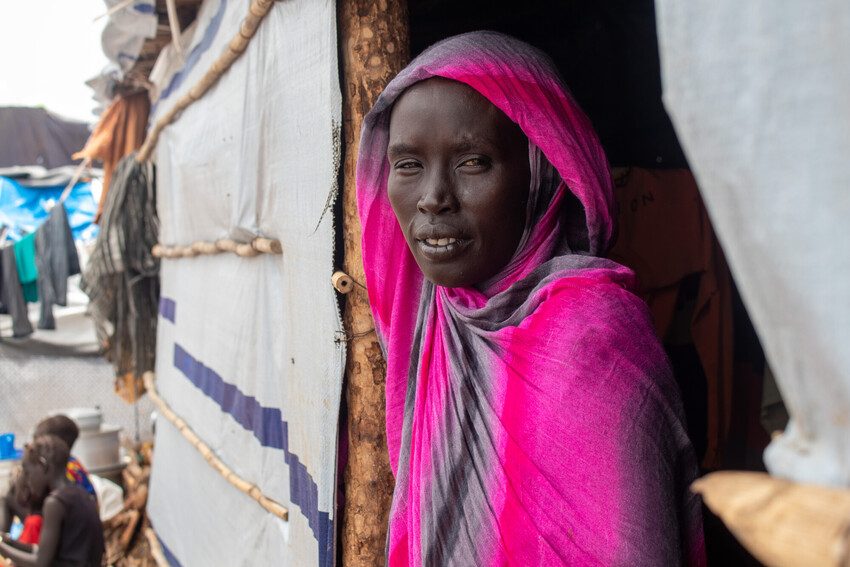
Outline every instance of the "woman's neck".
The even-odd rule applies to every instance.
[[[70,483],[69,482],[66,477],[64,471],[63,471],[61,475],[58,475],[52,479],[49,485],[51,493],[52,492],[66,486]]]

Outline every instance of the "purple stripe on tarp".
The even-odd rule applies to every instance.
[[[159,312],[162,317],[174,323],[176,318],[176,304],[174,300],[166,297],[160,297],[159,308]]]
[[[149,121],[152,121],[160,102],[164,101],[176,90],[182,85],[188,75],[198,62],[200,58],[210,47],[217,33],[224,15],[225,9],[227,4],[227,0],[220,0],[219,6],[206,29],[200,42],[192,49],[187,57],[183,67],[172,76],[166,87],[162,90],[158,99],[153,105],[149,114]]]
[[[182,567],[180,562],[167,546],[162,539],[154,529],[155,535],[159,543],[166,560],[171,567]]]
[[[318,487],[305,466],[294,453],[290,452],[288,438],[288,423],[283,419],[281,409],[262,406],[255,397],[244,394],[233,384],[228,383],[213,370],[194,358],[176,342],[174,348],[174,366],[208,397],[217,403],[223,411],[229,414],[245,429],[251,432],[263,447],[281,449],[284,453],[284,460],[290,469],[290,501],[299,507],[318,542],[320,567],[331,567],[334,559],[334,537],[333,522],[327,513],[318,509]]]

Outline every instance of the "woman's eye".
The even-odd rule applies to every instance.
[[[484,158],[480,157],[472,157],[474,158],[469,158],[461,162],[460,166],[465,167],[483,167],[489,164],[488,160]]]
[[[394,165],[395,169],[406,170],[410,170],[415,169],[420,167],[419,163],[413,160],[401,160]]]

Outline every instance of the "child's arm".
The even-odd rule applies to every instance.
[[[11,544],[11,540],[4,534],[0,543],[0,554],[11,560],[19,567],[48,567],[54,563],[55,558],[61,533],[61,528],[65,513],[65,508],[59,500],[52,496],[48,496],[44,501],[43,512],[43,524],[39,546],[32,546],[30,551],[21,550]]]
[[[3,532],[0,536],[0,556],[10,560],[20,567],[28,567],[36,565],[37,554],[38,550],[37,546],[29,546],[26,544],[21,544],[12,539],[10,535]],[[25,549],[27,546],[29,549]]]
[[[16,540],[12,539],[10,534],[6,533],[2,533],[0,536],[0,541],[10,547],[21,551],[30,553],[34,551],[35,545],[32,544],[22,543]]]

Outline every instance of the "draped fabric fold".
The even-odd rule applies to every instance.
[[[364,123],[357,173],[358,202],[363,230],[363,255],[369,295],[379,335],[387,356],[387,434],[391,465],[397,478],[388,536],[389,565],[702,565],[704,558],[699,502],[687,489],[696,471],[676,385],[644,304],[632,293],[633,272],[598,255],[606,253],[614,232],[612,184],[605,157],[590,124],[560,80],[549,58],[532,47],[499,33],[477,32],[445,40],[423,53],[388,85]],[[425,281],[407,246],[387,198],[389,117],[394,102],[410,85],[433,76],[459,81],[475,89],[519,125],[529,140],[531,183],[526,228],[514,257],[497,277],[475,288],[444,288]]]

